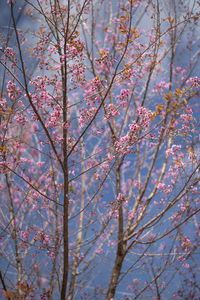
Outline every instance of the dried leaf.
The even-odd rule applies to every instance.
[[[13,299],[17,299],[17,294],[14,292],[9,291],[5,291],[5,297],[8,298]]]

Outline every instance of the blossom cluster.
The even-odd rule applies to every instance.
[[[80,117],[79,119],[80,127],[83,128],[85,123],[90,121],[93,117],[96,111],[96,109],[97,108],[93,107],[88,110],[86,108],[82,108],[80,111]]]
[[[160,82],[156,84],[153,90],[153,92],[157,93],[161,92],[165,89],[169,89],[170,85],[169,81],[168,83],[163,80],[163,81]]]
[[[7,58],[12,58],[16,56],[17,52],[14,50],[12,50],[14,49],[10,47],[6,47],[4,51],[4,55],[5,54]]]
[[[175,152],[176,154],[179,150],[180,152],[181,146],[182,145],[173,145],[171,148],[166,151],[166,153],[167,157],[171,155],[171,156],[175,155]]]
[[[10,82],[9,80],[6,87],[7,89],[8,95],[11,101],[12,99],[12,101],[16,100],[17,97],[21,94],[21,90],[17,87],[16,88],[16,84],[10,80]]]
[[[48,127],[56,127],[60,120],[61,112],[61,108],[58,104],[57,106],[56,104],[55,111],[50,114],[49,120],[46,125]]]
[[[198,88],[199,88],[200,82],[200,78],[196,77],[192,77],[194,78],[190,78],[189,81],[188,79],[186,83],[188,83],[192,85],[193,87]]]
[[[102,71],[107,72],[111,71],[111,67],[116,61],[116,60],[113,56],[109,54],[109,49],[105,48],[101,49],[99,53],[100,57],[99,59],[95,59],[95,62],[96,66],[100,68],[101,70]]]
[[[83,63],[76,63],[78,64],[73,64],[72,69],[72,76],[70,81],[73,83],[79,83],[79,84],[84,82],[85,78],[85,75],[84,75],[86,68]]]
[[[85,81],[84,85],[85,84],[84,88],[85,92],[84,94],[85,100],[88,106],[94,106],[97,101],[98,103],[99,97],[99,96],[97,92],[99,91],[101,84],[101,82],[99,76],[97,76],[90,81],[86,83]]]
[[[126,135],[122,137],[117,141],[115,143],[116,151],[118,151],[124,154],[129,153],[132,145],[137,141],[137,134],[139,130],[147,129],[150,125],[150,121],[154,118],[154,116],[153,112],[144,107],[139,107],[137,111],[138,115],[138,119],[137,121],[133,120],[132,123],[129,124],[129,130]]]
[[[77,40],[73,40],[66,45],[66,55],[63,54],[61,57],[60,55],[61,63],[63,62],[65,58],[72,59],[76,59],[82,55],[82,52],[85,46],[83,42],[79,39],[75,39]]]
[[[116,97],[116,99],[120,101],[119,106],[120,108],[121,106],[125,108],[126,106],[127,108],[127,105],[130,93],[129,89],[122,89],[119,96]]]

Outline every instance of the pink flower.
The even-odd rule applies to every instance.
[[[158,189],[164,188],[165,186],[165,184],[163,183],[159,183],[157,186]]]
[[[189,81],[188,79],[186,83],[190,83],[193,87],[198,88],[200,84],[200,78],[196,77],[192,77],[194,78],[190,78]]]
[[[139,279],[135,278],[134,280],[133,278],[133,284],[135,285],[139,285],[140,283]]]
[[[188,263],[184,263],[184,267],[188,269],[190,266]]]

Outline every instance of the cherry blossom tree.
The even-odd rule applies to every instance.
[[[0,277],[4,298],[12,299],[200,299],[198,249],[200,244],[199,207],[199,169],[200,165],[199,144],[199,88],[200,82],[198,69],[200,1],[130,0],[121,1],[73,0],[24,0],[23,17],[32,25],[28,28],[20,27],[16,20],[16,1],[10,0],[4,3],[9,6],[10,20],[7,34],[1,34],[0,64],[1,70],[0,126],[1,142],[0,148],[1,196],[1,266]]]

